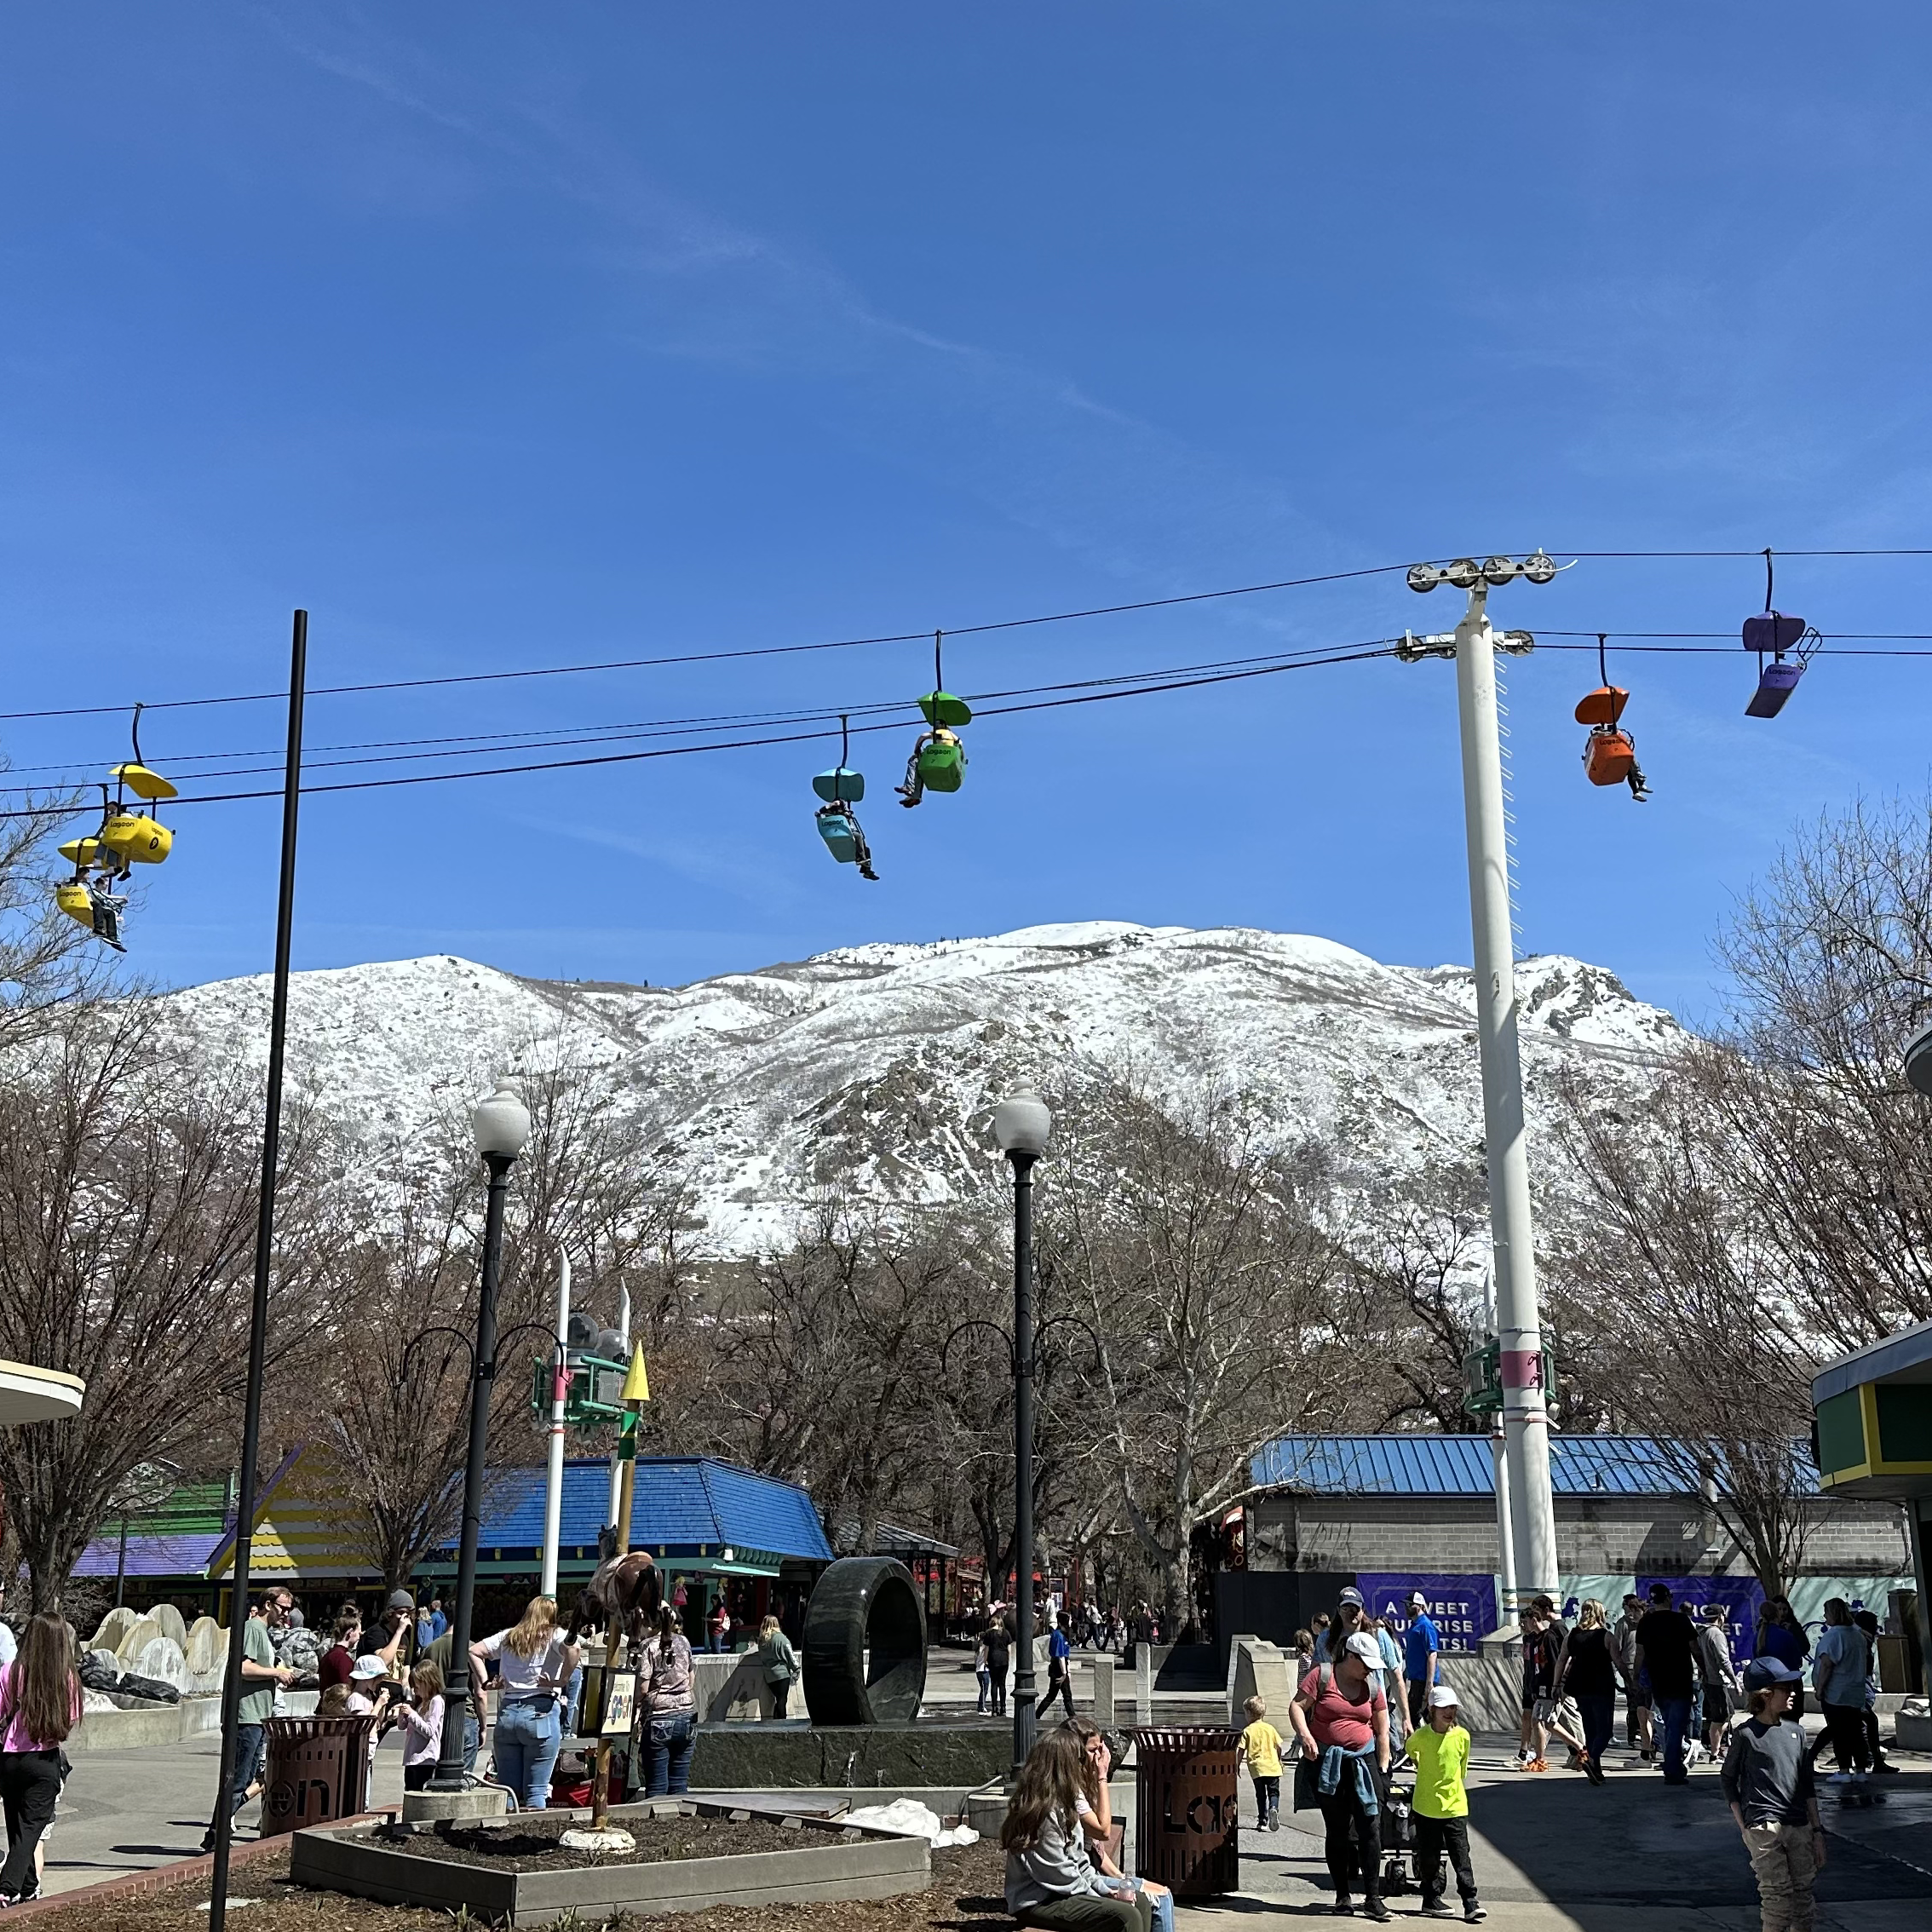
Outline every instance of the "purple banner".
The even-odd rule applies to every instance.
[[[1686,1613],[1698,1624],[1704,1622],[1705,1606],[1715,1603],[1724,1607],[1727,1633],[1734,1660],[1740,1664],[1754,1655],[1758,1611],[1764,1600],[1763,1589],[1755,1577],[1639,1576],[1635,1579],[1636,1593],[1647,1607],[1651,1584],[1660,1582],[1672,1591],[1672,1607]]]
[[[1420,1590],[1428,1601],[1428,1613],[1438,1629],[1441,1653],[1474,1653],[1481,1638],[1498,1626],[1495,1582],[1491,1575],[1412,1573],[1358,1573],[1355,1581],[1371,1614],[1385,1619],[1399,1638],[1406,1630],[1409,1619],[1408,1598],[1412,1590]]]

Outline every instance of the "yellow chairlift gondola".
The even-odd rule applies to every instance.
[[[127,895],[110,890],[112,885],[129,877],[134,865],[164,863],[171,851],[174,832],[148,814],[128,809],[128,792],[144,803],[176,798],[177,787],[143,762],[138,736],[139,714],[143,706],[136,704],[133,723],[133,760],[109,768],[115,782],[113,795],[102,785],[102,818],[96,831],[63,842],[58,849],[76,868],[73,877],[55,887],[55,907],[117,950],[124,950],[119,936],[120,917]]]

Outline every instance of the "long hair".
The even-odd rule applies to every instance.
[[[1606,1612],[1604,1604],[1596,1598],[1585,1598],[1579,1606],[1578,1629],[1601,1629],[1606,1626]]]
[[[1002,1848],[1009,1852],[1028,1850],[1038,1843],[1050,1817],[1058,1816],[1064,1830],[1072,1832],[1083,1784],[1084,1755],[1078,1736],[1063,1727],[1040,1735],[1025,1762],[999,1837]]]
[[[44,1613],[32,1617],[21,1636],[0,1714],[0,1729],[9,1726],[16,1714],[23,1719],[32,1748],[50,1748],[66,1742],[79,1716],[80,1686],[76,1664],[76,1636],[62,1617]]]
[[[531,1598],[519,1623],[505,1635],[504,1646],[526,1661],[532,1658],[552,1641],[556,1634],[557,1605],[555,1597],[540,1596]]]
[[[443,1694],[446,1688],[443,1674],[439,1665],[432,1659],[427,1659],[412,1669],[410,1679],[411,1691],[419,1705],[424,1709],[436,1698]]]
[[[1826,1601],[1823,1607],[1824,1617],[1826,1623],[1834,1625],[1849,1625],[1851,1622],[1851,1614],[1849,1604],[1844,1599],[1835,1597]]]
[[[1061,1728],[1073,1734],[1078,1744],[1081,1790],[1090,1805],[1098,1808],[1101,1797],[1099,1770],[1088,1751],[1094,1739],[1105,1737],[1103,1731],[1090,1720],[1076,1716],[1066,1721]]]
[[[656,1619],[650,1628],[649,1640],[658,1642],[660,1654],[667,1658],[672,1655],[675,1640],[683,1634],[681,1619],[676,1608],[668,1600],[660,1605]]]

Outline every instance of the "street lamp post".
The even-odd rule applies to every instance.
[[[1015,1297],[1013,1353],[1015,1417],[1015,1608],[1017,1659],[1014,1697],[1014,1764],[1024,1764],[1035,1739],[1037,1691],[1034,1675],[1033,1519],[1032,1475],[1033,1401],[1032,1230],[1032,1171],[1048,1141],[1051,1123],[1050,1109],[1031,1090],[1021,1090],[1001,1102],[993,1113],[995,1140],[1012,1166],[1015,1187]]]
[[[529,1138],[531,1118],[513,1081],[499,1078],[493,1091],[472,1109],[474,1142],[489,1174],[477,1335],[474,1355],[470,1422],[451,1658],[439,1761],[428,1789],[438,1791],[461,1791],[469,1785],[464,1765],[466,1721],[474,1702],[480,1722],[480,1699],[472,1698],[469,1656],[472,1611],[489,1422],[496,1364],[497,1308],[504,1201],[509,1170]]]

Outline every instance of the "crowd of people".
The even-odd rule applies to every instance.
[[[369,1757],[391,1732],[400,1733],[405,1790],[427,1786],[440,1762],[454,1636],[440,1598],[418,1606],[406,1591],[393,1591],[372,1624],[353,1599],[343,1602],[322,1634],[312,1630],[288,1589],[271,1585],[252,1607],[242,1633],[241,1695],[233,1774],[223,1800],[231,1817],[263,1789],[268,1722],[292,1685],[313,1683],[318,1690],[317,1716],[368,1718]],[[555,1598],[532,1597],[516,1624],[473,1638],[468,1655],[474,1705],[465,1709],[462,1762],[473,1774],[489,1737],[486,1775],[514,1791],[522,1809],[549,1804],[566,1741],[575,1734],[584,1693],[583,1658],[561,1624]],[[693,1650],[679,1610],[668,1602],[635,1660],[633,1762],[645,1797],[686,1791],[698,1721]],[[754,1659],[780,1719],[801,1673],[797,1652],[775,1616],[765,1616],[756,1634]],[[732,1626],[720,1602],[708,1618],[707,1647],[722,1647]],[[216,1826],[210,1823],[202,1849],[212,1849]]]

